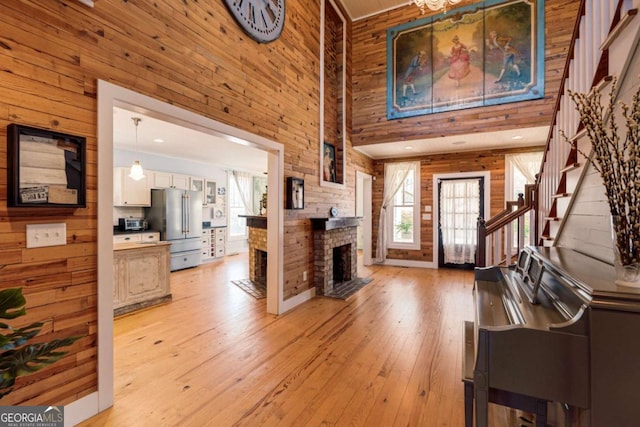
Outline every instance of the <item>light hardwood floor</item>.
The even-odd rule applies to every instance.
[[[279,317],[266,313],[265,300],[256,300],[229,282],[233,279],[249,277],[246,255],[227,256],[223,261],[173,273],[171,279],[173,301],[169,304],[119,318],[115,322],[115,406],[85,422],[83,426],[321,426],[462,426],[464,419],[461,373],[462,322],[473,318],[472,296],[473,272],[376,266],[358,269],[359,277],[372,277],[373,281],[346,301],[318,297]]]

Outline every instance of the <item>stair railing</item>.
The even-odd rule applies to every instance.
[[[530,214],[530,226],[533,226],[533,218],[531,214],[535,211],[535,184],[525,185],[525,192],[520,194],[518,200],[507,202],[505,210],[487,220],[478,217],[477,238],[476,267],[491,265],[511,264],[514,257],[525,244],[525,215]],[[517,239],[515,251],[513,245],[513,233],[515,224],[517,224],[516,231]],[[530,232],[528,243],[533,243],[534,233]]]

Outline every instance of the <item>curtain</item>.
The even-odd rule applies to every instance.
[[[401,187],[403,183],[410,171],[414,166],[415,162],[401,162],[397,163],[389,163],[385,164],[384,184],[383,197],[383,201],[380,213],[376,251],[376,263],[383,263],[388,253],[387,249],[388,239],[386,227],[388,223],[388,216],[387,207],[393,200],[396,193]]]
[[[507,155],[508,160],[520,171],[525,178],[528,184],[531,184],[535,182],[535,176],[540,170],[543,152],[535,152],[531,153],[526,153]]]
[[[232,180],[236,186],[239,195],[241,199],[244,206],[246,215],[254,215],[252,204],[252,198],[251,196],[253,187],[252,186],[252,175],[246,172],[233,171],[231,172]]]
[[[480,178],[442,181],[440,191],[440,223],[444,253],[444,262],[451,264],[475,263],[475,259],[477,236],[477,219],[479,215],[480,199]]]

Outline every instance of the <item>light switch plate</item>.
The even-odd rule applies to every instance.
[[[26,229],[26,242],[27,248],[33,248],[51,246],[66,245],[66,223],[48,223],[46,224],[27,224]]]
[[[423,214],[422,217],[423,220],[431,220],[432,216],[431,218],[431,214]]]

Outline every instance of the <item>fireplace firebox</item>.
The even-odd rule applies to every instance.
[[[359,218],[311,218],[314,237],[314,284],[319,295],[328,295],[332,294],[336,285],[353,280],[357,278],[357,227],[359,223]]]

